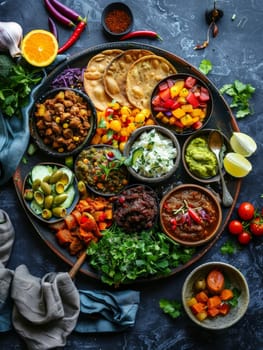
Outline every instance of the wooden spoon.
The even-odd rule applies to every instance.
[[[226,185],[222,171],[222,165],[220,159],[220,152],[222,148],[223,144],[223,138],[222,134],[218,131],[214,130],[210,132],[208,140],[208,144],[210,149],[215,155],[217,159],[218,166],[219,172],[222,188],[222,202],[225,207],[229,207],[233,204],[233,199]]]
[[[77,260],[72,267],[69,272],[71,279],[73,279],[85,261],[87,255],[86,251],[87,250],[83,251]],[[94,218],[90,213],[86,212],[85,211],[85,215],[91,219],[94,226],[94,230],[96,231],[97,236],[100,236],[101,234],[95,219]]]

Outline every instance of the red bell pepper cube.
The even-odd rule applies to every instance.
[[[193,92],[190,91],[187,97],[186,98],[187,102],[191,104],[194,108],[197,108],[199,105],[199,101]]]

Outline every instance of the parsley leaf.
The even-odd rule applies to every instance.
[[[173,318],[178,318],[181,314],[182,309],[182,305],[181,303],[177,301],[173,301],[162,298],[159,302],[159,305],[163,312],[169,315]]]
[[[40,73],[42,71],[37,68],[30,68],[26,66],[25,67],[18,63],[16,63],[5,55],[0,55],[0,109],[6,117],[11,117],[14,115],[20,116],[22,107],[26,106],[29,100],[29,96],[34,85],[41,81],[42,77]]]
[[[250,99],[251,99],[254,92],[255,92],[255,88],[250,84],[245,84],[238,80],[235,80],[234,83],[230,84],[226,84],[222,86],[219,90],[221,94],[225,94],[231,97],[233,99],[232,100],[229,107],[237,109],[236,118],[243,118],[248,115],[253,114],[253,112],[252,108],[250,104]]]
[[[233,241],[229,240],[227,241],[221,246],[220,250],[222,254],[233,254],[237,251],[237,247]]]
[[[212,64],[210,60],[204,59],[203,59],[200,64],[199,66],[199,70],[204,74],[207,75],[212,69]]]

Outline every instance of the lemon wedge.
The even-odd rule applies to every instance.
[[[227,173],[228,173],[234,177],[235,177],[239,178],[244,177],[252,170],[252,166],[250,162],[242,155],[238,153],[232,152],[226,154],[223,161],[224,167]]]
[[[230,139],[230,144],[234,152],[238,153],[244,156],[244,157],[248,157],[252,155],[256,150],[257,149],[257,145],[253,138],[246,134],[241,132],[233,132],[233,134]]]

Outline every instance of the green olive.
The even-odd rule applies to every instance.
[[[34,191],[39,189],[41,182],[41,180],[39,179],[35,179],[32,184],[32,188]]]
[[[61,217],[61,218],[66,216],[67,212],[65,208],[63,207],[56,207],[52,209],[52,214],[57,217]]]
[[[40,185],[41,188],[45,195],[50,195],[52,190],[51,185],[46,182],[42,181]]]
[[[63,182],[59,181],[55,184],[55,189],[58,194],[62,194],[64,191],[64,186]]]
[[[34,191],[31,189],[25,189],[24,194],[24,198],[29,201],[31,201],[34,197]]]
[[[61,178],[63,174],[64,173],[60,170],[56,170],[55,173],[54,171],[50,177],[49,182],[50,184],[54,184],[59,181],[60,181]]]
[[[39,206],[41,206],[45,203],[44,202],[45,197],[43,192],[39,191],[35,191],[34,194],[34,198],[36,202]]]
[[[60,180],[65,186],[68,185],[69,181],[69,176],[65,173],[64,172]]]
[[[67,198],[69,196],[65,193],[57,195],[54,199],[53,205],[56,205],[54,206],[62,204]]]
[[[50,179],[50,175],[46,175],[42,180],[43,181],[49,183]]]
[[[54,198],[53,195],[49,195],[45,197],[44,204],[44,208],[49,209],[52,207]]]
[[[195,281],[194,287],[196,291],[201,291],[206,289],[206,282],[205,278],[199,278],[199,279]]]
[[[41,214],[42,216],[42,218],[46,219],[50,219],[52,216],[52,211],[46,208],[44,208]]]

